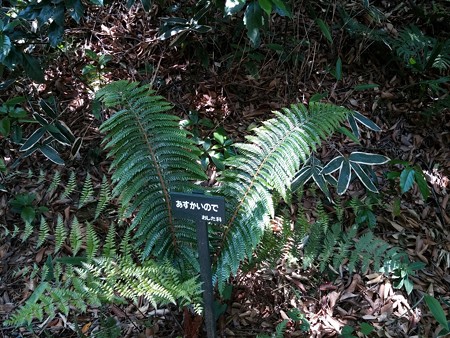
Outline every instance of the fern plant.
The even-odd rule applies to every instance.
[[[393,40],[392,43],[398,56],[403,59],[406,65],[416,71],[423,72],[430,68],[435,68],[441,70],[447,70],[450,66],[450,39],[444,41],[440,41],[435,38],[426,35],[417,27],[412,25],[400,31],[398,38]]]
[[[174,260],[186,267],[193,267],[197,272],[195,228],[191,222],[174,218],[171,209],[169,191],[185,192],[200,188],[193,182],[206,179],[199,163],[199,152],[187,132],[179,128],[179,118],[165,113],[171,106],[146,87],[124,81],[119,81],[106,86],[96,95],[108,108],[114,108],[118,111],[100,127],[106,134],[105,145],[113,159],[111,167],[115,170],[111,178],[114,184],[113,194],[119,197],[126,210],[124,217],[136,213],[131,228],[135,230],[134,242],[143,248],[141,258],[153,257]],[[221,227],[221,231],[212,231],[210,240],[214,255],[214,281],[218,282],[220,290],[230,275],[236,273],[242,260],[250,256],[260,240],[269,218],[274,216],[274,194],[288,200],[291,180],[302,162],[306,161],[313,150],[343,122],[352,111],[329,104],[313,103],[308,107],[298,104],[274,113],[276,117],[268,121],[255,131],[255,135],[247,137],[249,142],[234,145],[240,153],[225,162],[226,169],[220,180],[220,188],[212,192],[225,197],[227,205],[227,219]]]
[[[111,194],[119,198],[123,217],[133,216],[131,225],[127,230],[118,250],[115,243],[114,226],[108,235],[102,250],[99,254],[99,241],[91,226],[87,224],[86,237],[81,234],[79,221],[73,220],[70,231],[66,230],[61,216],[56,220],[55,253],[59,250],[68,237],[74,255],[81,253],[82,257],[61,258],[59,263],[85,264],[74,269],[70,264],[63,269],[62,264],[49,264],[46,271],[42,272],[43,287],[23,313],[47,313],[55,309],[67,313],[67,303],[80,299],[76,306],[84,309],[82,301],[88,295],[98,303],[143,296],[155,304],[173,302],[180,304],[196,303],[201,289],[196,277],[198,270],[196,243],[196,228],[193,222],[176,218],[171,208],[170,193],[200,190],[199,182],[206,179],[199,160],[200,152],[187,132],[179,127],[179,118],[167,113],[172,106],[147,87],[125,81],[119,81],[107,85],[96,94],[106,107],[117,110],[100,128],[105,134],[104,146],[108,149],[111,162],[113,188]],[[275,118],[267,121],[242,143],[235,145],[238,153],[227,160],[220,181],[220,187],[209,192],[226,198],[226,219],[223,224],[210,229],[210,246],[213,253],[213,278],[221,291],[228,278],[236,273],[242,261],[250,257],[260,242],[270,218],[275,217],[275,207],[281,199],[290,200],[292,179],[301,166],[326,137],[330,135],[354,112],[334,105],[315,102],[307,106],[296,104],[275,113]],[[81,205],[89,201],[93,184],[87,176],[80,199]],[[10,318],[11,323],[29,322],[29,316],[17,315]],[[317,238],[325,238],[329,223],[323,222],[323,230],[317,230]],[[58,294],[51,291],[60,288],[77,294]],[[67,277],[60,282],[54,279],[64,271]],[[140,251],[140,264],[133,259],[135,251]],[[50,294],[51,301],[42,300]],[[60,298],[61,305],[54,306]],[[42,305],[44,310],[36,310]]]
[[[184,278],[182,273],[167,262],[158,263],[152,260],[148,260],[141,264],[136,264],[133,260],[129,232],[125,234],[119,246],[115,239],[115,227],[111,227],[108,233],[106,242],[99,255],[101,259],[93,257],[100,249],[99,239],[92,226],[87,224],[86,236],[82,238],[76,238],[75,246],[83,245],[87,248],[84,256],[55,258],[49,256],[39,275],[40,282],[27,302],[10,316],[4,324],[18,326],[31,324],[36,317],[41,323],[47,317],[49,321],[61,312],[67,316],[73,307],[81,312],[85,312],[88,306],[98,306],[112,302],[118,303],[125,302],[125,298],[134,299],[142,296],[155,306],[163,304],[176,303],[180,305],[193,304],[196,311],[200,311],[199,301],[201,290],[197,277]],[[77,228],[74,233],[79,233],[80,224],[72,222],[72,229]],[[111,250],[117,246],[121,248],[117,250]]]

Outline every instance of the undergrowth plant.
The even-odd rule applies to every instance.
[[[199,271],[195,223],[175,217],[171,205],[170,192],[203,191],[201,183],[207,179],[200,162],[201,151],[197,148],[189,132],[181,128],[179,118],[167,112],[172,106],[147,87],[134,82],[116,81],[98,91],[97,98],[108,108],[116,112],[99,128],[105,133],[104,145],[112,160],[112,196],[118,198],[120,218],[131,218],[131,224],[126,227],[122,241],[116,244],[114,229],[109,232],[105,243],[101,243],[89,222],[85,223],[86,231],[81,231],[81,223],[75,219],[70,219],[71,229],[67,229],[61,220],[56,227],[55,250],[59,250],[64,242],[69,242],[74,257],[51,258],[41,274],[42,285],[29,302],[10,319],[11,324],[30,323],[35,310],[41,320],[44,314],[54,316],[56,310],[66,313],[69,309],[66,305],[74,301],[81,310],[85,309],[86,299],[92,295],[94,302],[111,302],[143,295],[154,304],[198,304],[200,285],[197,276]],[[229,277],[236,274],[243,261],[250,258],[264,236],[270,220],[275,218],[278,204],[282,200],[291,203],[291,183],[301,164],[306,162],[324,139],[330,135],[355,112],[335,105],[315,102],[308,105],[296,104],[282,110],[247,137],[247,142],[235,144],[236,154],[225,160],[218,187],[204,192],[223,196],[226,201],[226,218],[221,225],[210,225],[209,232],[210,247],[213,257],[213,281],[222,292]],[[335,226],[328,227],[323,221],[313,234],[309,228],[310,257],[317,256],[320,252],[311,243],[324,240],[331,244],[325,249],[351,255],[345,247],[358,246],[352,240],[352,234],[346,235]],[[372,245],[373,251],[367,252],[367,245],[361,244],[352,261],[356,263],[360,254],[377,255],[381,245]],[[91,185],[88,177],[81,192],[80,205],[88,201]],[[322,251],[322,260],[330,262],[332,252]],[[368,235],[360,243],[370,243],[374,239]]]

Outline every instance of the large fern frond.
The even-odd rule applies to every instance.
[[[134,241],[138,245],[143,246],[142,259],[151,255],[157,257],[171,259],[178,256],[192,261],[196,241],[195,228],[191,222],[173,218],[170,202],[170,192],[185,192],[194,189],[193,181],[206,179],[198,160],[199,151],[188,137],[188,132],[179,128],[179,118],[166,112],[172,106],[147,87],[125,81],[119,81],[110,84],[98,91],[97,96],[105,105],[118,111],[101,126],[101,131],[106,133],[105,142],[110,157],[115,157],[110,167],[115,170],[112,176],[114,185],[113,194],[120,197],[121,203],[126,206],[126,217],[136,212],[132,225],[136,229]]]
[[[307,160],[313,150],[340,125],[351,112],[344,108],[322,103],[312,103],[308,109],[302,104],[293,105],[282,112],[275,112],[276,117],[265,122],[263,126],[257,129],[254,136],[247,136],[249,143],[235,145],[240,153],[226,162],[230,169],[224,171],[221,181],[222,185],[217,193],[226,197],[228,218],[219,241],[214,241],[218,244],[215,265],[216,276],[220,288],[231,273],[236,274],[241,260],[249,256],[259,242],[265,225],[270,216],[274,217],[274,205],[272,197],[275,190],[283,199],[288,195],[290,184],[301,163]]]

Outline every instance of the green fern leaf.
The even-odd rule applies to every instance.
[[[22,242],[25,242],[30,236],[33,232],[34,229],[32,223],[27,221],[25,223],[25,227],[22,234]]]
[[[301,163],[306,161],[322,140],[330,135],[352,112],[346,109],[332,105],[314,102],[310,105],[308,110],[304,105],[300,104],[283,109],[283,113],[275,112],[275,118],[265,122],[263,126],[255,130],[256,135],[247,137],[249,144],[238,144],[236,147],[240,153],[225,163],[231,170],[225,171],[221,179],[222,185],[217,192],[226,197],[227,203],[228,219],[224,227],[223,235],[218,247],[215,265],[216,274],[227,278],[229,273],[235,274],[241,260],[249,256],[259,242],[268,219],[274,216],[274,209],[272,197],[272,191],[277,191],[282,197],[286,198],[291,182]],[[218,278],[219,287],[223,286],[224,279]],[[222,270],[220,274],[216,272]]]
[[[92,183],[91,176],[87,173],[86,177],[82,190],[81,195],[79,199],[79,203],[78,208],[80,208],[87,204],[87,203],[91,201],[94,191]]]
[[[116,248],[115,235],[115,226],[113,222],[109,227],[105,243],[103,247],[103,255],[107,258],[112,258],[116,256],[116,251],[115,246]]]
[[[61,199],[64,199],[70,196],[71,193],[75,190],[76,186],[76,176],[74,171],[71,171],[70,174],[69,179],[64,190],[61,194]]]
[[[120,201],[126,211],[126,215],[136,214],[131,227],[136,230],[133,242],[142,248],[142,258],[154,255],[161,258],[189,260],[195,256],[195,228],[194,223],[174,218],[171,208],[169,192],[188,192],[199,187],[192,183],[206,178],[199,162],[199,151],[188,137],[188,133],[179,128],[179,118],[165,112],[172,107],[162,97],[154,95],[154,92],[147,87],[125,81],[120,81],[109,84],[97,92],[97,98],[103,102],[106,107],[118,110],[113,116],[102,124],[101,129],[106,135],[104,143],[109,152],[109,157],[114,157],[111,166],[114,170],[112,177],[114,196],[119,196]]]
[[[88,260],[89,261],[93,259],[97,252],[99,248],[100,241],[91,223],[87,222],[86,237],[86,256]]]
[[[103,176],[99,197],[96,209],[95,214],[94,220],[98,218],[102,211],[105,209],[111,198],[110,188],[107,180],[106,176]]]
[[[56,171],[54,175],[53,176],[52,180],[50,183],[49,187],[47,191],[49,194],[53,194],[53,192],[57,189],[61,182],[61,175],[60,171]]]
[[[55,230],[55,245],[54,252],[57,253],[61,248],[63,244],[67,238],[67,233],[62,216],[59,213],[57,217],[57,222]]]
[[[76,256],[82,245],[82,237],[80,225],[77,218],[75,217],[74,217],[71,223],[71,230],[69,238],[73,256]]]
[[[41,217],[40,227],[39,230],[38,239],[36,245],[36,249],[40,248],[47,238],[49,234],[49,228],[47,223],[44,217]]]
[[[335,223],[331,228],[326,234],[324,241],[323,248],[322,252],[319,257],[320,263],[320,270],[323,272],[327,266],[331,257],[333,255],[336,243],[338,242],[342,233],[341,227],[339,223]]]

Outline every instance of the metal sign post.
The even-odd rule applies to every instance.
[[[192,219],[196,222],[197,230],[197,240],[199,255],[200,273],[203,284],[203,295],[205,319],[205,324],[208,338],[217,338],[215,315],[214,317],[214,300],[212,280],[211,261],[209,249],[207,222],[214,222],[220,223],[225,221],[225,203],[223,197],[211,196],[200,194],[170,193],[173,213],[176,217]]]

